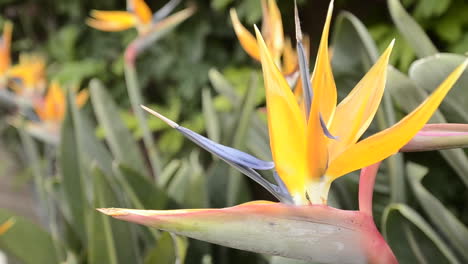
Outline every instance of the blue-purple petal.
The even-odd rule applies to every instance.
[[[310,77],[308,61],[305,52],[302,42],[302,33],[299,20],[297,8],[295,4],[295,18],[296,36],[297,48],[296,46],[297,52],[299,65],[300,79],[301,77],[304,104],[306,116],[307,120],[309,118],[310,110],[313,97],[313,92],[312,85],[310,81]]]
[[[185,136],[204,149],[212,153],[250,178],[259,184],[267,190],[281,202],[293,204],[293,201],[287,189],[283,186],[278,186],[269,182],[260,175],[255,169],[262,170],[269,170],[274,168],[274,163],[272,162],[264,161],[236,149],[219,144],[184,127],[180,126],[174,127]]]
[[[156,23],[168,16],[176,7],[181,1],[182,0],[171,0],[163,6],[163,7],[153,14],[152,22],[155,23]]]
[[[257,158],[251,155],[236,149],[225,146],[215,142],[184,127],[178,126],[176,129],[188,137],[193,141],[208,151],[225,160],[247,167],[254,169],[261,170],[269,170],[274,168],[274,163],[270,161],[265,161]]]
[[[320,115],[320,123],[323,131],[326,136],[331,139],[335,139],[335,140],[339,138],[337,137],[332,135],[328,129],[325,123],[321,114]]]

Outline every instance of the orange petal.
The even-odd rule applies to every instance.
[[[326,198],[321,197],[316,188],[325,172],[328,165],[328,153],[327,144],[329,140],[325,134],[320,121],[320,103],[315,96],[311,105],[309,118],[307,124],[307,158],[309,166],[308,181],[308,195],[312,203],[320,203],[326,201]],[[318,199],[312,198],[313,197],[318,197]],[[315,184],[315,187],[310,187]]]
[[[455,69],[440,85],[425,101],[398,123],[387,129],[371,136],[359,142],[345,151],[334,160],[327,171],[327,175],[335,178],[355,170],[371,165],[384,159],[395,153],[413,138],[423,127],[430,118],[448,92],[453,86],[468,65],[468,60]]]
[[[85,21],[88,25],[96,29],[104,31],[120,31],[128,29],[134,27],[136,23],[135,16],[131,13],[124,11],[106,11],[92,10],[90,15],[94,18],[89,18]]]
[[[39,102],[35,105],[35,109],[38,115],[42,121],[50,121],[59,122],[63,120],[65,112],[65,97],[62,90],[60,86],[57,82],[52,82],[43,101]]]
[[[152,17],[152,13],[150,9],[146,3],[142,0],[133,0],[133,5],[135,13],[138,18],[140,22],[140,23],[147,24],[151,23]]]
[[[0,225],[0,236],[5,233],[13,226],[15,222],[14,218],[11,218],[1,224]]]
[[[20,63],[10,68],[7,73],[10,78],[16,78],[21,79],[22,83],[21,86],[17,86],[16,93],[24,95],[30,93],[41,93],[45,87],[45,61],[43,57],[38,55],[32,54],[20,54]]]
[[[282,20],[280,11],[277,5],[275,0],[268,0],[268,12],[267,17],[268,35],[267,42],[274,61],[278,61],[283,51],[284,43],[284,37]]]
[[[333,77],[329,54],[328,53],[328,40],[330,24],[333,8],[333,1],[331,1],[329,7],[326,19],[316,60],[313,74],[312,75],[312,84],[314,95],[314,101],[320,102],[320,112],[326,124],[329,125],[333,117],[335,110],[337,99],[337,94],[335,82]]]
[[[82,107],[87,101],[89,97],[89,93],[86,89],[79,92],[76,97],[76,103],[78,107]]]
[[[257,42],[252,34],[243,26],[239,20],[236,12],[235,9],[231,9],[230,12],[231,20],[236,34],[243,49],[254,59],[259,61],[260,59],[259,51],[257,46]]]
[[[306,158],[306,138],[305,117],[298,104],[289,86],[274,62],[262,37],[260,32],[255,28],[257,37],[261,60],[266,91],[267,109],[267,114],[271,148],[274,161],[278,172],[296,202],[301,203],[305,201],[305,180],[308,174],[308,161]]]
[[[282,66],[282,70],[284,75],[288,75],[291,74],[297,70],[298,62],[297,55],[295,50],[292,45],[291,40],[290,38],[286,38],[284,45]]]
[[[338,156],[341,152],[345,151],[347,147],[356,143],[369,126],[374,117],[383,96],[386,80],[387,67],[390,55],[393,47],[394,41],[393,41],[375,64],[342,102],[337,107],[333,121],[330,128],[331,133],[340,139],[331,141],[329,146],[330,154],[330,161],[333,162],[334,157]]]
[[[2,37],[0,40],[0,75],[1,75],[10,67],[11,63],[11,42],[13,26],[12,22],[6,21],[4,24]]]

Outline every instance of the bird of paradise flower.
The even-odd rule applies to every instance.
[[[11,81],[9,85],[17,96],[27,98],[31,100],[42,95],[46,87],[46,62],[43,56],[36,54],[32,54],[24,53],[20,54],[19,63],[14,65],[10,68],[7,73],[8,77]]]
[[[259,201],[222,209],[162,210],[141,210],[110,208],[98,210],[119,219],[134,222],[198,239],[240,249],[324,263],[397,263],[396,258],[376,228],[372,216],[372,191],[379,162],[400,150],[421,130],[468,65],[468,59],[455,69],[421,105],[393,126],[364,139],[360,139],[375,115],[384,91],[388,61],[393,45],[393,41],[373,66],[344,100],[337,105],[337,94],[328,52],[328,37],[333,4],[332,0],[328,12],[312,76],[309,80],[307,61],[299,45],[298,54],[303,92],[303,105],[298,102],[277,65],[259,30],[255,28],[266,91],[268,125],[273,162],[264,161],[235,149],[223,146],[181,126],[148,108],[143,108],[163,120],[200,146],[213,153],[260,184],[278,198],[279,203]],[[359,189],[359,211],[340,210],[327,206],[328,193],[332,181],[348,173],[362,168]],[[276,185],[262,178],[255,170],[274,170]]]
[[[273,59],[282,72],[288,82],[293,89],[295,95],[300,102],[302,99],[302,82],[297,82],[299,74],[298,72],[299,60],[296,51],[293,47],[290,38],[284,36],[281,14],[275,0],[261,0],[263,19],[262,24],[262,34]],[[260,54],[256,39],[240,22],[236,10],[231,8],[230,15],[234,30],[243,49],[255,60],[260,61]],[[310,45],[308,36],[304,36],[303,40],[298,44],[302,45],[302,49],[307,57],[309,53],[309,47]]]
[[[33,101],[33,107],[38,120],[29,121],[25,124],[25,128],[30,134],[46,141],[50,143],[55,144],[59,142],[59,138],[61,125],[65,117],[66,107],[66,99],[63,90],[57,81],[52,81],[48,88],[47,92],[44,96],[36,97]],[[76,103],[78,107],[82,107],[86,103],[89,96],[88,90],[84,89],[76,95]]]
[[[173,20],[182,15],[186,17],[187,10],[175,14],[169,17],[167,17],[172,10],[180,3],[180,0],[172,0],[159,10],[153,14],[148,5],[142,0],[127,0],[127,11],[105,11],[95,10],[91,11],[91,18],[87,19],[86,23],[93,28],[104,31],[121,31],[133,28],[137,29],[139,36],[143,36],[158,28],[163,24],[168,23],[167,21]]]

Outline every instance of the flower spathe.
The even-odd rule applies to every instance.
[[[443,123],[441,124],[427,124],[404,146],[399,150],[402,152],[410,152],[423,151],[438,150],[454,148],[464,148],[468,147],[468,124],[463,124]]]
[[[324,206],[294,206],[278,203],[257,201],[223,209],[189,210],[140,210],[108,208],[99,211],[115,218],[141,224],[193,238],[239,249],[272,255],[276,255],[320,263],[377,263],[375,260],[383,260],[379,263],[395,263],[395,258],[373,223],[372,217],[357,211],[351,211],[341,210]]]
[[[98,210],[117,219],[141,224],[193,238],[239,249],[321,263],[397,263],[396,259],[388,245],[378,231],[374,223],[371,210],[373,185],[379,164],[376,164],[361,172],[359,192],[359,211],[349,211],[337,209],[322,205],[309,205],[301,206],[263,201],[257,201],[221,209],[160,210],[142,210],[111,208],[103,208]]]

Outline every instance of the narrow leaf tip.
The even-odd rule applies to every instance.
[[[179,126],[179,125],[173,121],[167,118],[161,114],[143,105],[140,105],[144,110],[157,117],[166,123],[170,126],[174,128],[180,127]]]
[[[96,210],[106,215],[113,216],[124,216],[129,214],[129,213],[125,211],[118,208],[97,208]]]

